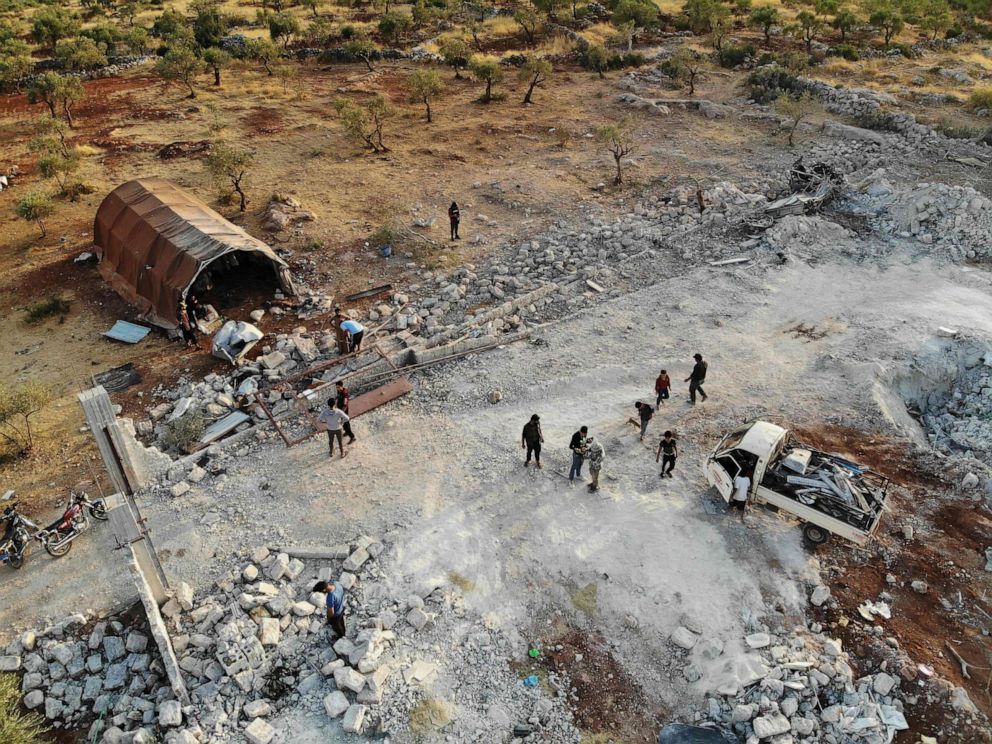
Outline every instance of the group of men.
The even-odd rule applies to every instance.
[[[590,434],[587,426],[583,426],[572,435],[569,446],[572,456],[568,477],[570,482],[581,476],[583,464],[588,461],[589,465],[590,481],[588,485],[590,491],[597,491],[605,454],[602,444]],[[649,423],[660,406],[671,397],[671,380],[666,370],[662,369],[655,382],[656,401],[655,406],[639,401],[635,403],[638,418],[629,421],[640,426],[640,441],[644,439]],[[533,414],[523,429],[521,437],[521,448],[526,450],[525,467],[529,465],[533,456],[537,468],[541,468],[540,454],[544,440],[539,414]],[[660,478],[672,478],[678,454],[677,440],[672,430],[666,430],[659,443],[656,454],[656,462],[661,462]],[[685,380],[689,385],[689,403],[695,405],[697,393],[704,402],[708,397],[702,387],[709,366],[700,353],[693,355],[694,364],[692,371]]]

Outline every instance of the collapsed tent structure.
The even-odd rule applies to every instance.
[[[138,179],[120,185],[103,200],[95,217],[94,238],[103,277],[126,301],[136,306],[145,320],[167,329],[176,329],[179,307],[194,285],[208,287],[212,274],[220,275],[250,264],[268,266],[280,288],[287,294],[296,294],[288,266],[267,244],[255,238],[173,183],[163,179]]]

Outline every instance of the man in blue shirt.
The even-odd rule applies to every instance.
[[[341,323],[339,326],[350,334],[350,352],[355,352],[360,350],[365,329],[359,322],[349,319]]]
[[[314,586],[312,591],[316,593],[322,593],[326,595],[326,614],[327,620],[338,639],[346,636],[346,629],[344,617],[344,587],[324,581],[319,581]]]

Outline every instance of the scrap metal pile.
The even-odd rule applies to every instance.
[[[839,456],[796,445],[790,448],[769,472],[776,489],[807,506],[862,530],[869,530],[883,511],[888,480],[865,468]]]

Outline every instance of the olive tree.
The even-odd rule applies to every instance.
[[[363,61],[370,72],[374,72],[372,61],[378,49],[376,45],[373,41],[363,34],[358,34],[344,44],[344,49],[348,54]]]
[[[778,11],[775,7],[769,6],[760,6],[752,10],[748,18],[748,24],[753,27],[761,29],[764,36],[764,42],[767,47],[770,42],[771,29],[780,22],[780,16]]]
[[[461,79],[460,69],[466,69],[472,52],[468,44],[463,40],[457,37],[449,36],[441,39],[439,46],[439,52],[445,63],[454,69],[456,79]]]
[[[63,68],[71,71],[96,69],[107,65],[107,44],[99,43],[88,37],[79,37],[75,39],[61,41],[56,45],[55,57],[62,62]]]
[[[849,9],[844,8],[838,11],[831,22],[832,27],[840,33],[841,41],[846,41],[846,34],[854,29],[858,21],[857,16]]]
[[[416,70],[407,79],[407,87],[410,93],[411,102],[424,104],[426,109],[426,121],[431,124],[432,120],[431,100],[441,94],[444,89],[444,84],[439,73],[435,70]]]
[[[54,204],[49,196],[41,192],[33,192],[24,196],[17,205],[15,210],[18,217],[27,221],[34,222],[38,225],[43,239],[47,234],[44,222],[54,211]]]
[[[777,98],[775,102],[776,111],[787,119],[788,143],[790,147],[794,145],[794,139],[795,133],[802,121],[823,110],[822,106],[818,100],[807,91],[798,96],[793,96],[785,92]]]
[[[223,142],[218,142],[213,145],[210,155],[206,158],[206,166],[219,188],[228,189],[239,196],[239,210],[244,213],[248,202],[248,198],[244,190],[246,180],[254,161],[254,154],[249,150],[228,145]]]
[[[389,149],[383,144],[383,130],[385,122],[393,115],[393,109],[382,95],[375,95],[362,106],[346,98],[339,98],[333,104],[345,130],[351,137],[357,140],[374,152],[385,152]]]
[[[197,75],[202,71],[204,66],[203,62],[195,53],[192,48],[184,44],[180,44],[169,48],[165,55],[159,59],[156,65],[156,70],[161,77],[167,81],[182,84],[188,89],[188,98],[196,98],[196,93],[193,83]]]
[[[0,384],[0,436],[14,447],[16,456],[21,456],[31,451],[34,445],[34,437],[31,421],[31,417],[43,409],[52,399],[51,391],[42,384],[35,382],[28,382],[14,389]]]
[[[221,70],[228,65],[231,59],[231,55],[224,50],[217,47],[212,47],[205,50],[203,56],[203,60],[210,70],[211,69],[214,75],[214,85],[218,87],[221,85]]]
[[[592,45],[586,50],[585,57],[585,66],[592,71],[597,72],[600,78],[605,78],[605,72],[609,67],[609,56],[605,48],[600,45]]]
[[[47,72],[34,78],[29,84],[27,94],[28,102],[33,103],[43,102],[48,106],[51,116],[56,119],[59,109],[63,113],[69,126],[73,126],[71,107],[85,96],[85,90],[79,78],[72,76],[64,76],[54,72]]]
[[[699,52],[682,45],[669,59],[662,63],[662,70],[674,80],[688,87],[688,96],[694,95],[696,83],[702,75],[705,62],[705,58]]]
[[[601,127],[596,131],[596,140],[609,151],[615,162],[616,171],[613,184],[619,185],[623,183],[622,160],[634,150],[636,135],[636,126],[632,119],[626,118]]]
[[[62,194],[69,194],[70,177],[78,170],[81,159],[77,150],[68,145],[66,125],[59,119],[43,118],[39,123],[38,134],[29,144],[29,150],[39,153],[39,159],[37,165],[41,177],[54,179],[58,185]]]
[[[469,68],[476,80],[485,83],[486,87],[483,95],[479,100],[483,103],[490,103],[493,99],[492,89],[494,85],[502,81],[504,75],[503,70],[498,59],[494,57],[485,55],[475,55],[470,59]]]
[[[24,80],[34,71],[34,62],[29,53],[29,49],[27,44],[17,39],[7,39],[0,42],[0,88],[3,92],[14,91],[20,92]]]
[[[34,40],[45,48],[53,51],[60,40],[72,37],[79,33],[81,26],[80,19],[64,8],[53,5],[53,7],[42,7],[33,15],[31,35]]]
[[[272,63],[281,56],[281,51],[279,47],[269,39],[258,39],[250,40],[247,46],[247,57],[252,60],[260,63],[270,77],[273,75]]]
[[[518,72],[518,79],[528,85],[522,104],[526,105],[532,103],[532,97],[534,90],[548,80],[554,71],[551,62],[545,59],[530,58],[525,64],[521,66]]]

